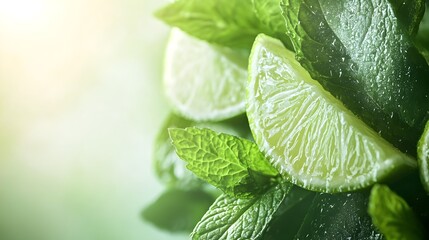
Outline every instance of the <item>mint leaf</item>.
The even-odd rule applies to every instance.
[[[227,195],[223,195],[218,198],[192,232],[192,239],[256,239],[260,238],[278,207],[280,205],[291,186],[290,184],[286,185],[279,184],[270,189],[262,195],[247,199],[238,199]]]
[[[263,235],[263,240],[288,239],[294,239],[297,233],[301,226],[307,212],[313,201],[313,200],[317,193],[303,189],[294,185],[290,190],[281,204],[274,215],[272,220],[269,225],[269,226]]]
[[[415,42],[421,53],[425,58],[428,63],[429,63],[429,3],[427,3],[426,6],[426,10],[422,20],[419,27]]]
[[[371,219],[366,210],[369,196],[369,191],[334,194],[317,193],[297,188],[294,186],[289,192],[276,213],[267,230],[264,234],[263,239],[267,240],[284,239],[348,239],[371,240],[383,239],[383,235],[379,233],[371,221]]]
[[[280,0],[252,0],[254,10],[257,18],[263,28],[262,32],[268,35],[281,40],[285,45],[289,49],[293,49],[292,44],[289,38],[286,34],[286,27],[285,22],[282,15],[282,11],[280,5]]]
[[[170,187],[185,189],[193,189],[201,187],[204,182],[198,178],[190,171],[185,167],[186,163],[181,160],[177,155],[174,148],[171,144],[168,132],[168,128],[175,127],[183,128],[184,127],[194,126],[196,123],[192,121],[182,118],[172,113],[165,122],[159,132],[154,144],[153,161],[155,172],[159,179],[165,184]]]
[[[414,36],[416,35],[425,10],[425,0],[389,0],[390,3],[394,11],[396,16],[402,25],[407,31],[410,36]]]
[[[282,14],[280,6],[280,0],[252,0],[254,10],[258,19],[268,32],[275,33],[273,34],[280,33],[286,33],[286,28]]]
[[[407,202],[407,203],[412,209],[423,226],[429,226],[429,194],[425,190],[421,182],[420,176],[417,171],[416,172],[400,179],[400,181],[396,181],[395,183],[389,184],[389,188],[399,196]],[[426,236],[429,236],[429,228],[425,227],[424,230]]]
[[[184,129],[169,129],[170,137],[179,157],[188,163],[186,167],[204,180],[228,194],[239,197],[248,197],[255,194],[259,194],[264,192],[278,174],[277,170],[270,165],[258,148],[256,144],[250,141],[230,135],[221,133],[217,133],[209,129],[201,129],[193,127]]]
[[[243,48],[250,49],[255,38],[263,29],[255,15],[251,0],[243,0],[239,1],[229,0],[177,0],[164,7],[156,12],[156,16],[168,24],[172,26],[178,27],[189,34],[206,41],[234,48]]]
[[[186,168],[186,163],[178,157],[169,137],[168,128],[184,128],[194,126],[204,127],[238,136],[247,138],[251,136],[251,133],[245,116],[236,117],[234,118],[219,122],[196,122],[185,119],[175,114],[170,114],[161,128],[154,143],[153,162],[155,172],[160,180],[165,184],[170,187],[182,189],[194,189],[203,187],[205,182],[195,176],[196,175]]]
[[[143,219],[153,224],[159,228],[173,232],[191,232],[194,227],[215,200],[212,196],[202,191],[193,190],[189,191],[174,189],[172,189],[165,192],[154,202],[143,210],[142,215]]]
[[[346,0],[334,1],[306,0],[302,1],[282,0],[282,5],[288,33],[291,37],[299,61],[321,85],[339,99],[352,111],[394,145],[402,150],[415,156],[415,146],[428,118],[429,106],[429,68],[426,62],[414,46],[412,38],[409,33],[410,29],[414,29],[415,19],[407,23],[401,21],[395,13],[401,1],[397,1],[393,4],[386,0],[373,0],[351,1]]]
[[[315,192],[304,189],[295,185],[293,185],[282,203],[278,210],[278,213],[275,214],[282,214],[288,211],[293,208],[297,205],[301,203],[304,199],[311,197],[314,197]]]
[[[368,211],[372,218],[373,222],[388,239],[407,239],[411,240],[416,239],[423,239],[423,234],[420,222],[417,219],[411,208],[408,205],[402,198],[397,195],[386,186],[377,184],[373,186],[370,197]]]
[[[382,233],[381,235],[372,223],[371,219],[366,210],[367,208],[369,193],[364,191],[365,192],[360,192],[333,194],[317,194],[307,212],[304,220],[301,225],[300,229],[295,237],[297,239],[349,239],[370,240],[383,239]]]

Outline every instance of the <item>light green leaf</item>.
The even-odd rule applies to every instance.
[[[247,117],[241,116],[219,122],[196,122],[185,119],[175,114],[171,114],[169,116],[158,133],[154,146],[153,157],[153,163],[155,170],[155,172],[160,180],[169,187],[184,189],[195,189],[203,187],[207,184],[186,168],[186,163],[178,157],[169,137],[168,128],[183,128],[195,126],[209,128],[213,130],[247,138],[251,136],[251,133],[247,123]]]
[[[184,189],[194,189],[202,187],[204,182],[199,179],[190,171],[185,167],[185,163],[176,155],[174,148],[171,144],[167,129],[173,127],[183,128],[184,127],[194,126],[196,123],[173,114],[171,114],[161,128],[154,144],[153,159],[153,163],[155,170],[155,172],[160,180],[169,187]]]
[[[149,222],[162,229],[174,232],[191,232],[194,227],[215,200],[212,196],[202,191],[194,190],[188,190],[170,189],[165,192],[155,201],[144,209],[142,213],[142,216],[144,220]]]
[[[164,7],[156,12],[156,16],[172,26],[178,27],[189,34],[206,41],[234,48],[244,48],[249,49],[258,33],[264,30],[263,26],[259,22],[253,10],[253,6],[251,0],[242,0],[238,1],[232,0],[177,0]]]
[[[421,1],[355,0],[344,0],[332,1],[310,0],[297,1],[293,0],[281,0],[288,33],[291,37],[299,61],[310,73],[314,79],[318,80],[324,87],[340,100],[353,112],[390,142],[403,151],[415,156],[415,147],[428,117],[429,107],[429,68],[425,60],[414,47],[413,38],[409,33],[415,31],[416,25],[420,20],[421,6]],[[408,21],[401,15],[403,10],[416,9],[416,18]],[[403,3],[410,4],[404,7],[399,7]]]
[[[285,45],[289,49],[293,50],[292,44],[289,38],[286,34],[286,28],[285,21],[282,15],[282,11],[280,5],[280,0],[252,0],[254,10],[257,18],[259,22],[260,22],[264,29],[263,33],[265,34],[281,40]]]
[[[403,199],[397,195],[386,186],[378,184],[372,187],[369,203],[368,211],[374,224],[385,236],[389,240],[397,240],[401,239],[412,240],[423,239],[423,234],[421,224],[417,219],[413,211]]]
[[[255,12],[258,19],[264,26],[266,26],[267,30],[271,31],[274,33],[281,32],[286,33],[286,27],[282,15],[280,5],[280,0],[252,0]]]
[[[223,195],[218,198],[194,229],[192,235],[192,239],[204,240],[219,239],[217,240],[254,239],[259,239],[266,228],[272,217],[290,189],[291,185],[284,185],[280,184],[272,188],[262,195],[249,199],[238,199],[227,195]]]
[[[222,133],[217,133],[209,129],[201,129],[192,127],[184,129],[169,129],[170,137],[178,155],[182,159],[187,162],[187,167],[199,177],[204,180],[227,193],[239,197],[246,197],[264,192],[271,185],[273,178],[277,176],[278,172],[270,165],[258,148],[256,144],[248,140]]]

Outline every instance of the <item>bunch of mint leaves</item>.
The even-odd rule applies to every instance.
[[[144,219],[163,229],[174,232],[191,232],[192,239],[422,239],[429,237],[429,197],[422,187],[417,174],[411,174],[405,179],[386,185],[377,185],[372,189],[346,193],[330,194],[308,191],[283,180],[275,168],[270,166],[252,139],[245,115],[220,122],[197,122],[172,114],[161,129],[155,144],[154,163],[156,173],[166,185],[166,191],[152,204],[143,210]],[[416,145],[428,116],[428,96],[405,103],[380,106],[359,99],[397,97],[392,89],[397,86],[410,94],[418,90],[404,88],[408,80],[417,78],[427,82],[429,53],[429,14],[424,15],[426,2],[409,0],[396,1],[368,0],[354,1],[284,0],[177,0],[157,11],[156,16],[168,24],[204,41],[237,50],[250,49],[256,36],[261,33],[280,39],[288,49],[295,51],[298,59],[311,75],[362,119],[398,148],[414,156]],[[365,65],[365,58],[360,58],[361,62],[349,61],[352,55],[356,60],[362,52],[370,54],[375,48],[383,48],[386,55],[403,47],[406,62],[380,62],[384,67]],[[384,89],[376,88],[372,91],[362,84],[344,85],[350,82],[362,83],[367,79],[374,79],[374,83],[387,74],[401,75],[400,82]],[[353,13],[366,11],[368,17],[386,27],[383,32],[369,30],[359,24],[359,18]],[[364,46],[355,43],[356,29],[360,30],[372,44]],[[401,28],[399,34],[388,28],[388,21],[398,21]],[[344,18],[357,25],[350,28],[341,24]],[[335,41],[342,33],[350,41],[341,43]],[[395,114],[376,115],[384,111],[390,111]],[[387,90],[382,94],[376,91]]]

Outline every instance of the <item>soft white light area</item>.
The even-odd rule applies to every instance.
[[[32,24],[36,23],[41,20],[46,13],[47,4],[47,0],[15,0],[11,1],[2,1],[0,7],[0,18],[4,21],[17,24]]]
[[[167,1],[141,0],[0,0],[0,239],[11,240],[87,240],[188,239],[185,235],[174,236],[161,231],[142,221],[140,214],[143,208],[157,198],[164,188],[157,180],[152,170],[151,159],[153,140],[169,111],[161,89],[161,68],[163,51],[168,31],[168,27],[153,17],[153,12]]]

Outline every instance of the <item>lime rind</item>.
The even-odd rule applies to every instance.
[[[424,131],[418,143],[417,151],[418,159],[418,164],[420,175],[421,182],[426,192],[429,193],[429,120],[426,124]]]
[[[227,48],[213,45],[190,36],[176,28],[173,28],[167,45],[164,66],[164,87],[166,95],[172,105],[175,112],[184,117],[196,121],[218,121],[230,118],[245,112],[245,91],[247,75],[247,69],[242,65],[247,66],[248,53],[234,50]]]
[[[415,168],[416,161],[398,150],[385,140],[348,110],[343,104],[328,92],[304,70],[295,59],[294,54],[286,49],[280,41],[261,34],[257,37],[251,53],[249,64],[249,82],[247,92],[247,111],[249,122],[254,138],[260,149],[286,179],[306,189],[325,192],[341,192],[361,189],[371,185]]]

